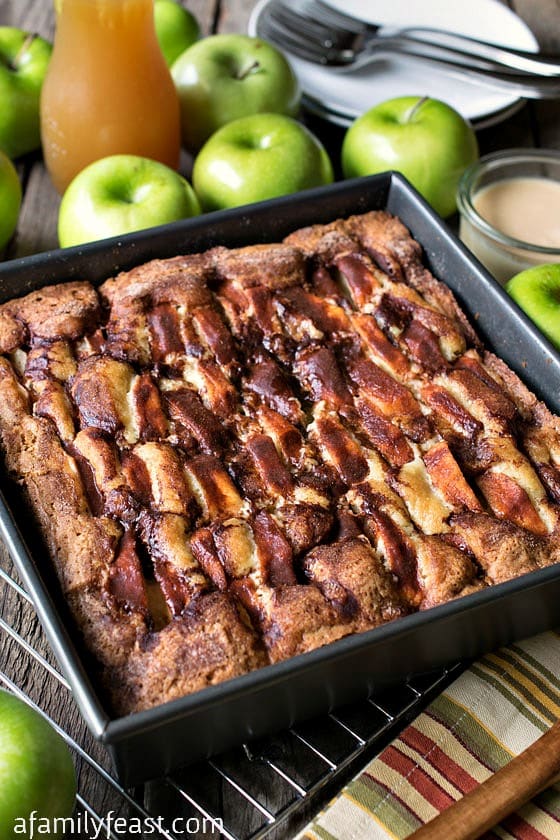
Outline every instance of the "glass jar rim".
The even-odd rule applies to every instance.
[[[477,212],[472,201],[472,189],[476,178],[483,174],[504,166],[526,162],[531,163],[554,163],[560,167],[560,151],[536,149],[513,148],[507,150],[496,152],[483,156],[468,167],[464,172],[459,183],[457,197],[458,208],[463,216],[488,237],[508,247],[544,255],[557,255],[560,251],[560,246],[542,246],[509,236],[496,228]]]

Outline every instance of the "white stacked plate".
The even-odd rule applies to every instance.
[[[445,70],[433,65],[404,56],[378,58],[359,70],[344,68],[330,68],[305,61],[288,53],[302,85],[304,104],[308,110],[338,125],[347,126],[359,115],[381,101],[404,95],[425,95],[444,100],[480,128],[499,122],[512,114],[523,102],[517,96],[498,91],[483,83],[467,78],[459,72]],[[371,23],[391,25],[435,27],[511,47],[537,52],[538,44],[530,29],[520,18],[498,0],[470,0],[466,3],[455,0],[425,0],[421,3],[401,0],[324,0],[333,8]],[[249,34],[258,34],[260,17],[269,0],[260,0],[253,11],[249,24]]]

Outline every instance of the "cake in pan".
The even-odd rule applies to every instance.
[[[125,714],[152,706],[550,564],[560,560],[560,423],[502,362],[484,348],[449,290],[423,266],[421,249],[398,219],[382,210],[296,231],[281,243],[155,260],[108,280],[97,289],[85,281],[47,287],[0,306],[0,435],[7,469],[24,491],[54,562],[63,591],[87,646],[95,654],[114,713]]]

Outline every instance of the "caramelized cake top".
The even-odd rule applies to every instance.
[[[560,506],[560,424],[507,367],[483,347],[449,290],[423,267],[420,248],[399,220],[382,211],[296,231],[283,242],[153,261],[107,281],[97,290],[81,281],[49,287],[0,306],[0,434],[8,468],[25,489],[53,557],[66,596],[88,645],[98,658],[116,712],[125,713],[153,705],[237,675],[557,561]]]

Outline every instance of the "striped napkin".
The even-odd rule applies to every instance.
[[[407,837],[463,795],[478,785],[536,740],[560,715],[560,633],[548,632],[484,657],[458,678],[376,758],[372,760],[298,836],[298,840],[392,840]],[[485,835],[485,840],[560,840],[560,788],[559,784],[551,787]]]

